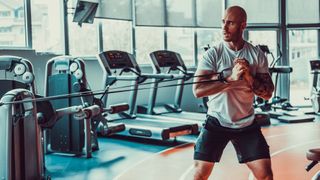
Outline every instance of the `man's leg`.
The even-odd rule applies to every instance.
[[[194,180],[207,180],[209,177],[211,173],[214,166],[214,163],[212,162],[203,161],[199,160],[195,160],[194,176]]]
[[[246,164],[250,169],[254,175],[257,180],[273,180],[273,175],[271,167],[271,160],[269,159],[260,159],[252,161],[246,163]]]
[[[214,166],[214,162],[219,162],[223,151],[229,141],[229,136],[225,129],[220,127],[218,120],[212,117],[208,116],[208,118],[205,125],[197,139],[194,150],[194,179],[197,180],[207,180],[210,175]],[[207,130],[207,128],[210,129],[211,130]]]

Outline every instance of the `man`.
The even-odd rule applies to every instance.
[[[225,13],[223,20],[223,37],[224,41],[208,50],[199,63],[193,88],[194,94],[197,98],[209,96],[207,118],[204,127],[196,142],[194,155],[195,163],[195,170],[194,179],[208,179],[212,171],[215,162],[219,162],[223,151],[228,142],[231,141],[236,151],[239,162],[246,164],[258,180],[263,179],[268,180],[273,179],[270,157],[269,147],[262,133],[260,128],[254,120],[254,116],[253,101],[254,95],[267,99],[271,98],[274,87],[272,80],[268,71],[268,62],[262,51],[247,42],[242,38],[246,23],[247,18],[245,10],[238,6],[228,7]],[[208,82],[209,80],[224,79],[220,82]],[[216,74],[221,71],[225,72],[218,75]],[[222,70],[230,69],[228,72]]]

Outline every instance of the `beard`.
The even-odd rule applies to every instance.
[[[223,40],[227,42],[236,42],[243,37],[242,36],[243,33],[239,27],[236,32],[232,33],[229,32],[223,33]]]

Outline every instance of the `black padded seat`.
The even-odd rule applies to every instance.
[[[320,161],[320,148],[315,148],[317,149],[309,149],[309,150],[306,155],[308,160],[315,161]]]

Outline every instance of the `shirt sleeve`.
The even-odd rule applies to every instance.
[[[257,73],[269,73],[268,62],[267,58],[264,53],[260,50],[258,52],[258,66]]]
[[[198,63],[197,71],[198,70],[208,70],[216,72],[216,66],[214,62],[215,62],[214,49],[212,48],[210,49],[204,53],[204,54]]]

